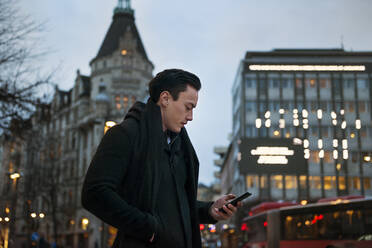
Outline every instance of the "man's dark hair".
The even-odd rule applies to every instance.
[[[176,102],[178,98],[180,92],[186,91],[187,85],[189,85],[198,91],[200,90],[201,86],[200,79],[195,75],[189,72],[179,69],[169,69],[163,71],[159,73],[150,81],[149,86],[149,91],[150,97],[154,102],[158,102],[161,92],[168,91]]]

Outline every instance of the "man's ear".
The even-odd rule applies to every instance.
[[[167,107],[169,103],[169,101],[171,97],[170,93],[168,91],[165,91],[161,92],[161,93],[159,97],[159,101],[158,102],[159,106],[163,107]]]

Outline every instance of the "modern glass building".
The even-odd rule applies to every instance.
[[[232,89],[233,101],[233,138],[221,168],[221,183],[222,193],[232,192],[238,194],[247,190],[251,191],[254,195],[253,199],[261,200],[283,200],[312,201],[321,198],[348,195],[372,195],[372,165],[371,161],[372,151],[372,52],[349,52],[342,49],[276,49],[268,52],[247,52],[240,64]]]

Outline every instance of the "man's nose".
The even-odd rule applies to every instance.
[[[188,121],[192,121],[193,119],[193,111],[190,111],[187,115],[186,117]]]

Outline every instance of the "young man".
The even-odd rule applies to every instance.
[[[197,192],[199,163],[195,152],[184,127],[187,123],[193,119],[193,109],[197,106],[198,92],[201,87],[199,78],[193,74],[179,69],[172,69],[161,72],[150,82],[149,87],[150,98],[146,104],[137,102],[131,108],[122,123],[111,128],[104,136],[92,160],[85,179],[82,192],[82,203],[85,208],[107,223],[117,228],[118,233],[113,247],[162,247],[195,248],[201,247],[199,223],[214,223],[219,220],[228,219],[238,209],[232,205],[224,206],[234,195],[227,195],[214,202],[205,202],[197,201]],[[217,210],[222,206],[226,213]]]

